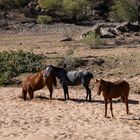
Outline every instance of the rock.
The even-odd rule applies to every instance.
[[[94,35],[101,36],[103,38],[113,38],[117,35],[120,35],[122,33],[114,28],[116,27],[116,26],[109,24],[110,25],[106,24],[96,24],[93,28],[83,33],[82,33],[80,38],[86,37],[88,35],[93,32],[96,34]]]
[[[61,40],[60,41],[60,42],[71,41],[72,41],[72,38],[70,37],[66,37]]]
[[[100,32],[100,36],[103,38],[114,38],[116,36],[109,31],[111,29],[102,28]]]
[[[19,85],[23,82],[19,79],[13,78],[11,81],[13,84]]]
[[[96,64],[100,66],[105,62],[104,59],[100,58],[95,58],[92,62],[92,64]]]
[[[89,30],[83,33],[82,33],[80,38],[86,37],[88,35],[93,32],[98,36],[98,35],[102,37],[103,38],[113,38],[119,35],[123,35],[123,32],[131,32],[138,31],[137,26],[135,25],[133,25],[127,22],[122,22],[124,23],[115,23],[117,24],[109,23],[100,23],[93,26],[94,27]],[[140,34],[135,34],[139,36]]]
[[[136,36],[140,36],[140,33],[139,32],[137,32],[133,34]]]

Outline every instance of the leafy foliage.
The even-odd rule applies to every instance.
[[[0,0],[0,6],[2,6],[6,8],[12,8],[19,7],[23,7],[27,4],[28,0]]]
[[[112,11],[111,9],[110,15],[111,17],[117,19],[115,20],[124,21],[130,22],[137,21],[137,4],[136,0],[116,0],[115,2],[114,0],[114,5],[112,7]]]
[[[11,52],[3,51],[5,52],[0,52],[0,85],[5,85],[10,84],[11,79],[21,73],[30,72],[35,72],[41,69],[45,68],[44,61],[44,57],[43,57],[39,55],[35,55],[35,54],[30,52],[16,51],[9,51]]]
[[[52,22],[52,17],[51,16],[43,15],[42,16],[38,16],[37,21],[38,23],[43,24],[47,24]]]
[[[42,8],[46,9],[49,13],[53,13],[58,10],[60,9],[61,5],[62,5],[60,0],[39,0],[39,4]]]
[[[83,42],[89,46],[91,47],[89,48],[99,48],[102,43],[101,39],[99,35],[98,36],[94,33],[96,32],[92,32],[90,33],[85,37],[84,38],[82,41]]]
[[[79,14],[84,12],[86,6],[88,6],[89,2],[86,0],[63,0],[63,7],[64,11],[74,19],[77,19],[77,17]]]
[[[65,57],[61,59],[61,60],[57,62],[57,65],[61,67],[64,67],[68,70],[74,70],[78,67],[85,66],[87,62],[87,61],[80,58],[69,56],[70,57]]]

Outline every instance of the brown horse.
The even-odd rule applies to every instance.
[[[97,80],[96,78],[96,83],[98,90],[97,94],[100,95],[102,91],[102,93],[104,98],[105,104],[105,117],[107,117],[107,109],[108,99],[110,103],[110,108],[112,117],[114,117],[113,114],[112,102],[112,98],[116,98],[121,97],[122,101],[125,102],[126,106],[126,111],[128,116],[129,112],[128,105],[128,98],[130,87],[129,83],[123,80],[116,81],[114,82],[107,81],[100,79],[102,80]]]
[[[47,72],[47,70],[42,70],[44,71],[41,71],[32,75],[28,76],[22,88],[22,96],[24,100],[26,100],[27,92],[29,95],[30,99],[33,99],[34,97],[34,91],[40,90],[40,89],[44,88],[45,84],[48,87],[50,94],[49,100],[50,99],[51,101],[52,97],[53,89],[53,85],[56,86],[57,84],[56,78],[52,72],[48,77]]]

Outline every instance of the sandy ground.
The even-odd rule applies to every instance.
[[[131,140],[133,139],[138,140],[140,136],[140,106],[139,102],[140,100],[140,96],[135,94],[130,93],[129,100],[129,107],[131,115],[127,116],[126,114],[125,105],[117,100],[114,100],[113,106],[115,119],[111,118],[111,116],[108,104],[108,118],[104,118],[104,104],[102,96],[97,96],[94,98],[96,90],[92,88],[92,102],[86,102],[85,99],[86,94],[83,89],[77,89],[70,88],[70,93],[71,100],[67,101],[63,101],[63,93],[62,89],[55,89],[53,94],[54,100],[50,101],[46,98],[38,98],[41,97],[48,97],[49,93],[47,89],[44,89],[36,92],[36,98],[31,101],[23,101],[19,96],[21,92],[21,88],[16,88],[0,88],[0,115],[1,113],[0,122],[0,139],[5,139],[7,138],[11,140],[12,138],[21,139],[42,139],[46,140],[51,139],[65,140],[69,139],[76,140],[80,139],[85,140],[98,139],[96,140],[107,139],[111,139],[115,140],[119,139],[126,140]]]
[[[94,88],[94,83],[95,79],[93,79],[91,83],[92,91],[92,102],[85,102],[85,97],[86,95],[84,89],[79,86],[76,88],[71,88],[69,89],[71,100],[67,101],[63,101],[63,90],[60,88],[54,90],[54,100],[50,101],[46,98],[39,98],[40,95],[44,97],[49,97],[49,93],[47,89],[44,89],[36,92],[36,98],[31,101],[23,101],[19,96],[21,93],[21,87],[0,87],[0,140],[54,140],[52,139],[61,140],[94,140],[92,139],[101,140],[119,140],[117,139],[126,140],[138,140],[140,136],[140,72],[140,37],[138,36],[126,37],[125,43],[120,43],[120,46],[115,46],[116,39],[112,39],[106,40],[107,44],[113,44],[116,48],[108,49],[91,49],[81,42],[79,39],[81,33],[86,27],[81,27],[76,30],[72,30],[74,41],[68,42],[60,42],[66,33],[67,27],[65,29],[59,25],[55,27],[53,26],[44,34],[3,34],[5,33],[0,34],[0,51],[19,50],[30,51],[38,54],[42,54],[48,57],[47,64],[55,64],[55,60],[56,60],[62,57],[67,57],[70,51],[73,50],[72,57],[78,57],[86,59],[92,59],[95,57],[101,57],[109,59],[102,67],[94,65],[84,67],[84,69],[88,69],[96,74],[97,78],[103,78],[111,80],[125,79],[130,83],[131,89],[129,99],[129,106],[131,114],[127,117],[125,105],[117,100],[114,100],[113,106],[115,119],[111,118],[110,110],[108,104],[108,114],[109,118],[104,118],[104,103],[102,95],[94,97],[96,94],[96,88]],[[20,76],[25,79],[27,75]],[[125,40],[119,39],[120,42]],[[131,44],[129,45],[130,40]]]

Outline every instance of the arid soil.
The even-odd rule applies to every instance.
[[[48,100],[49,94],[47,88],[40,90],[35,93],[35,99],[24,101],[19,97],[21,94],[21,85],[17,87],[1,87],[0,90],[0,139],[9,139],[7,140],[16,139],[38,139],[45,140],[52,139],[65,140],[69,139],[76,140],[81,139],[86,140],[98,139],[96,140],[105,139],[111,139],[116,140],[118,139],[129,140],[133,139],[138,140],[140,136],[140,59],[140,36],[135,36],[132,32],[129,37],[118,37],[114,39],[103,39],[105,47],[98,49],[92,49],[80,41],[80,34],[91,27],[78,27],[73,25],[72,27],[67,25],[63,26],[58,24],[54,26],[52,25],[43,33],[37,32],[33,33],[29,32],[9,33],[0,33],[0,51],[21,50],[28,51],[47,56],[46,64],[52,64],[56,65],[61,58],[70,57],[77,57],[87,61],[86,65],[76,68],[77,69],[86,69],[92,72],[94,76],[90,84],[92,91],[92,102],[86,102],[85,99],[86,93],[82,86],[73,87],[69,87],[69,93],[71,100],[67,101],[63,101],[63,91],[60,85],[54,90],[53,98],[52,102]],[[130,115],[126,116],[126,108],[124,103],[121,103],[117,98],[113,103],[113,110],[115,118],[111,118],[110,107],[108,104],[108,118],[104,118],[104,103],[102,95],[100,96],[95,96],[97,91],[95,84],[95,78],[99,79],[101,78],[113,81],[120,79],[125,79],[130,83],[131,91],[130,89],[129,103]],[[73,41],[67,42],[61,42],[59,41],[68,35],[73,37]],[[28,73],[17,76],[17,78],[24,81]],[[100,58],[104,60],[103,65],[99,65],[94,61]]]

